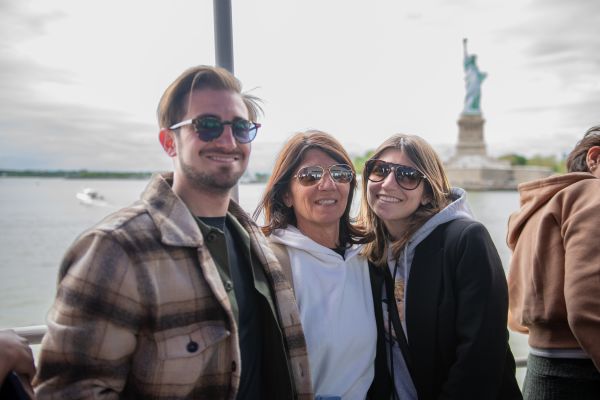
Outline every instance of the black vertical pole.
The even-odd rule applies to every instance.
[[[215,55],[216,65],[225,68],[233,74],[234,70],[233,45],[232,34],[232,17],[231,0],[213,0],[214,14]]]
[[[214,26],[215,48],[215,60],[216,66],[222,67],[234,74],[234,69],[232,29],[232,19],[231,0],[213,0]],[[239,201],[239,189],[237,185],[231,191],[232,198],[237,202]]]

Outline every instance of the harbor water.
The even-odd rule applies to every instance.
[[[0,328],[14,327],[44,324],[55,293],[58,266],[66,249],[80,233],[110,213],[136,200],[147,184],[147,180],[89,180],[46,178],[10,178],[2,177],[0,184]],[[505,270],[509,266],[510,252],[505,243],[507,221],[510,214],[518,209],[518,195],[516,191],[468,192],[468,200],[476,218],[487,227],[501,257]],[[252,214],[262,194],[264,184],[241,184],[239,188],[240,205]],[[104,197],[104,205],[83,205],[75,196],[80,190],[91,187]],[[511,346],[515,357],[525,357],[527,353],[526,336],[511,332]]]

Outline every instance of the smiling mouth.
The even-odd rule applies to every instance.
[[[213,153],[211,154],[204,154],[206,155],[204,156],[210,160],[223,163],[228,163],[232,162],[239,161],[241,157],[240,156],[239,154],[217,154]]]
[[[377,195],[377,198],[381,201],[387,203],[397,203],[401,202],[401,200],[395,197],[393,197],[385,195]]]
[[[322,200],[317,200],[315,203],[319,205],[332,205],[338,202],[336,201],[338,200],[328,199],[324,199]]]

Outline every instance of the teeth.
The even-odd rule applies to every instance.
[[[397,198],[389,196],[384,195],[380,195],[378,196],[379,200],[381,200],[385,202],[396,203],[401,201]]]
[[[224,161],[222,162],[234,161],[238,160],[238,157],[236,156],[228,156],[210,155],[209,158],[216,161]]]
[[[331,205],[335,203],[337,201],[333,200],[319,200],[318,199],[317,204],[324,205]]]

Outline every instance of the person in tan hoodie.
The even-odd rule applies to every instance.
[[[567,158],[568,173],[521,184],[519,188],[521,208],[509,218],[507,242],[513,253],[508,277],[509,291],[509,328],[529,335],[530,350],[523,392],[525,399],[600,399],[600,166],[600,125],[589,129]]]

